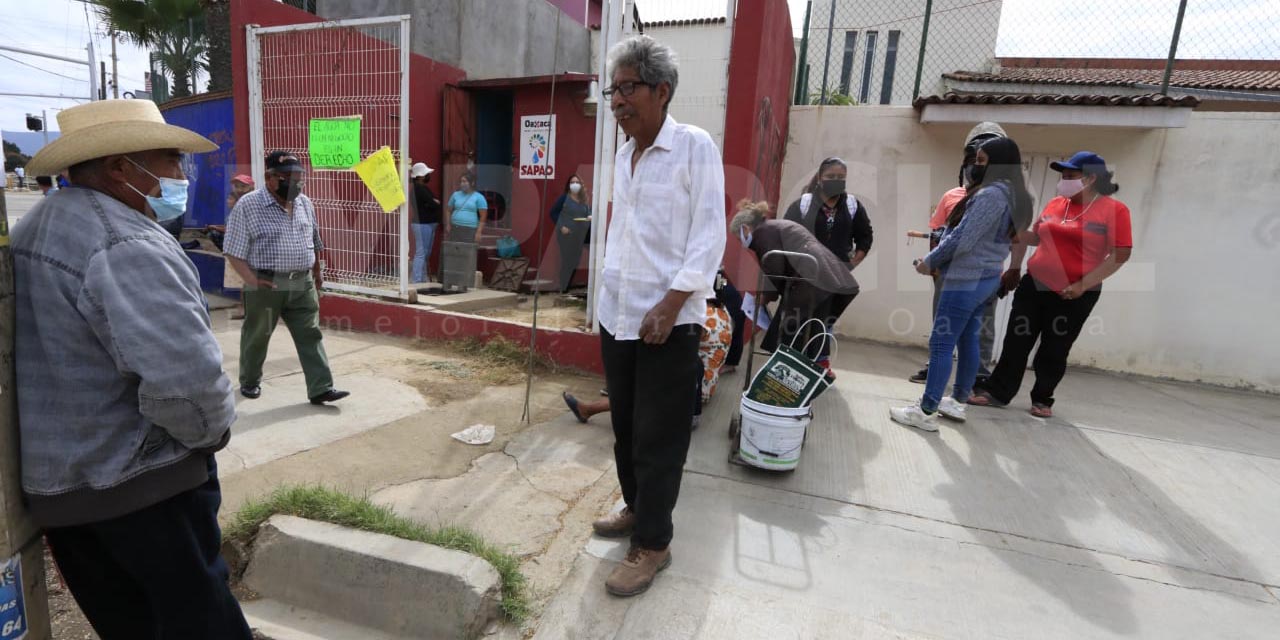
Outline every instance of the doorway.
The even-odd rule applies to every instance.
[[[493,229],[511,229],[511,221],[507,204],[511,202],[511,195],[515,158],[513,153],[514,101],[511,91],[488,90],[473,92],[476,114],[476,165],[477,187],[490,203],[489,219]]]

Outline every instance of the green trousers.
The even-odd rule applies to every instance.
[[[276,289],[244,289],[242,293],[245,315],[241,336],[239,378],[241,386],[259,386],[270,340],[278,321],[282,318],[292,337],[305,376],[308,398],[313,398],[333,388],[333,379],[323,345],[319,319],[318,295],[311,277],[304,277],[293,280],[281,279],[276,280]]]

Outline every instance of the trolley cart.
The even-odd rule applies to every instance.
[[[744,461],[739,454],[742,432],[742,407],[747,393],[757,373],[754,364],[754,356],[758,354],[767,358],[772,354],[760,350],[759,345],[763,334],[758,327],[757,320],[762,313],[768,313],[763,309],[764,305],[757,297],[757,304],[751,319],[753,324],[752,336],[748,348],[747,364],[742,386],[742,398],[734,409],[728,428],[728,437],[733,443],[729,457],[731,463],[746,466],[755,466]],[[761,270],[757,280],[756,295],[763,291],[765,278],[769,277],[762,266],[773,257],[782,257],[790,261],[807,261],[813,264],[813,274],[818,271],[818,263],[816,258],[808,254],[778,250],[774,250],[766,253],[761,259]],[[814,283],[812,279],[796,276],[774,276],[771,280],[783,280],[783,287],[779,300],[785,301],[791,286],[798,282]],[[808,336],[810,322],[806,322],[798,333],[797,338],[804,336],[805,351],[813,340]],[[795,321],[786,317],[780,304],[778,317],[773,318],[771,322],[780,322]],[[825,335],[825,326],[821,326],[821,333]],[[798,274],[799,270],[791,270]]]

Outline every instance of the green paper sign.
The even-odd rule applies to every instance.
[[[350,169],[360,161],[360,136],[361,118],[357,116],[340,118],[314,118],[310,119],[308,149],[313,169]]]

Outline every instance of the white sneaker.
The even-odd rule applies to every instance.
[[[901,424],[929,432],[934,432],[938,431],[936,420],[932,415],[925,414],[917,404],[904,407],[890,408],[890,414],[892,420]]]
[[[941,401],[938,407],[938,413],[945,417],[958,422],[965,422],[966,418],[965,409],[965,405],[957,401],[951,397],[944,397]]]

